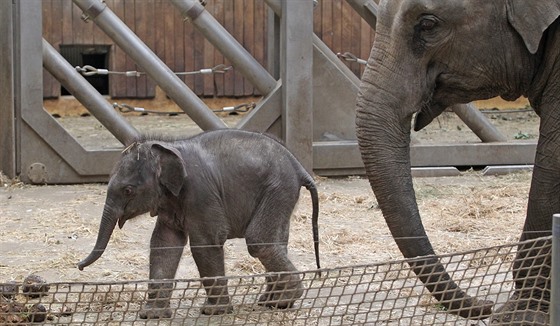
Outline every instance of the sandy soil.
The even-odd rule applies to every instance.
[[[147,279],[149,237],[156,219],[145,215],[128,221],[122,230],[116,229],[106,252],[98,262],[81,272],[76,267],[76,263],[87,255],[94,244],[105,197],[106,185],[100,184],[57,186],[31,186],[18,184],[12,185],[8,180],[0,190],[0,207],[3,215],[0,221],[0,281],[21,280],[30,273],[39,273],[50,281],[77,281]],[[481,176],[479,172],[470,171],[458,177],[426,178],[415,179],[418,200],[424,223],[437,252],[443,254],[514,242],[518,239],[523,222],[530,176],[528,172],[499,176]],[[325,268],[400,259],[401,255],[392,240],[366,179],[358,177],[342,178],[318,178],[321,210],[320,217],[321,257]],[[290,245],[291,256],[299,269],[314,269],[314,263],[310,221],[311,211],[309,194],[302,188],[301,198],[293,217]],[[262,272],[262,266],[247,254],[242,240],[232,240],[227,246],[228,273],[232,275]],[[185,251],[178,277],[193,277],[197,276],[189,251]]]
[[[81,272],[76,267],[77,262],[86,257],[92,248],[96,238],[107,186],[102,184],[55,186],[30,186],[2,177],[0,192],[0,283],[14,280],[20,282],[29,274],[38,274],[50,282],[76,282],[144,280],[148,278],[148,262],[149,240],[155,219],[146,215],[128,221],[122,230],[116,229],[103,257]],[[482,176],[480,172],[470,170],[457,177],[418,178],[414,180],[421,215],[435,250],[439,254],[453,253],[516,242],[520,234],[524,218],[531,172],[515,173],[503,176]],[[360,177],[318,178],[317,182],[320,195],[320,239],[322,267],[327,268],[395,261],[402,258],[390,234],[366,179]],[[300,201],[293,215],[289,248],[290,257],[299,270],[311,270],[315,268],[310,220],[311,206],[309,194],[302,188]],[[536,138],[538,121],[533,112],[505,113],[501,111],[486,113],[491,120],[509,139],[532,140]],[[446,113],[416,136],[423,141],[477,141],[476,137],[451,113]],[[228,275],[261,274],[264,270],[258,261],[248,255],[242,239],[234,239],[226,243],[226,269]],[[101,125],[90,117],[64,116],[59,119],[86,146],[99,146],[95,142],[87,143],[87,139],[106,139],[106,146],[117,146]],[[176,132],[186,123],[184,116],[150,115],[128,114],[127,118],[137,126]],[[189,250],[185,250],[177,278],[198,278],[198,273]],[[234,125],[240,116],[223,115],[228,124]]]

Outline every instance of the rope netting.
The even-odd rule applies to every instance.
[[[201,313],[207,297],[201,279],[187,279],[164,281],[172,290],[170,305],[171,318],[146,320],[140,318],[142,309],[147,297],[149,281],[43,283],[39,280],[26,279],[22,284],[6,283],[1,285],[2,293],[0,297],[0,324],[39,322],[50,324],[79,325],[260,325],[268,324],[285,325],[486,325],[487,321],[468,320],[450,313],[441,302],[437,302],[409,268],[410,259],[385,263],[325,269],[320,274],[315,271],[308,271],[295,274],[303,280],[303,295],[288,309],[277,309],[259,305],[259,297],[271,287],[271,274],[227,277],[233,313],[209,316]],[[496,308],[505,303],[513,292],[512,264],[518,252],[518,243],[454,254],[438,256],[441,262],[459,286],[470,295],[479,299],[493,301]],[[535,258],[531,264],[525,264],[535,271],[550,267],[551,237],[521,243],[522,247]],[[536,283],[528,281],[526,286]]]

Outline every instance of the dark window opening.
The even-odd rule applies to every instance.
[[[98,69],[108,69],[109,63],[109,55],[110,45],[60,45],[60,51],[62,56],[74,67],[78,66],[82,67],[88,65]],[[109,95],[109,80],[108,75],[94,75],[90,76],[83,76],[101,95]],[[70,92],[61,85],[61,95],[71,95]]]

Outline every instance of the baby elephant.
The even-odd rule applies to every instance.
[[[203,132],[189,139],[168,142],[152,139],[138,140],[125,149],[110,178],[105,205],[96,244],[89,256],[77,265],[80,270],[96,261],[102,254],[117,223],[121,229],[127,220],[147,212],[158,217],[151,239],[150,249],[150,280],[174,279],[183,250],[189,237],[192,255],[200,273],[207,295],[207,300],[201,311],[205,314],[219,314],[231,312],[232,308],[225,278],[223,244],[229,238],[245,238],[249,253],[260,260],[268,272],[275,276],[267,277],[267,290],[259,299],[259,304],[282,308],[290,307],[303,293],[300,275],[276,272],[297,271],[287,256],[290,218],[299,196],[301,185],[310,190],[313,208],[312,221],[316,264],[319,269],[318,236],[318,195],[313,179],[291,153],[277,141],[263,134],[231,129]],[[148,299],[140,314],[142,318],[171,318],[169,306],[172,283],[154,282],[148,285]]]

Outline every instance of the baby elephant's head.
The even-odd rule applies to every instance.
[[[183,160],[179,151],[175,148],[166,143],[158,142],[135,142],[125,149],[120,160],[115,167],[109,182],[107,195],[96,244],[89,256],[77,265],[80,270],[96,261],[103,253],[107,245],[113,230],[117,224],[122,228],[125,222],[129,219],[148,212],[153,216],[157,215],[157,211],[160,199],[164,195],[179,196],[185,180],[186,174]]]

